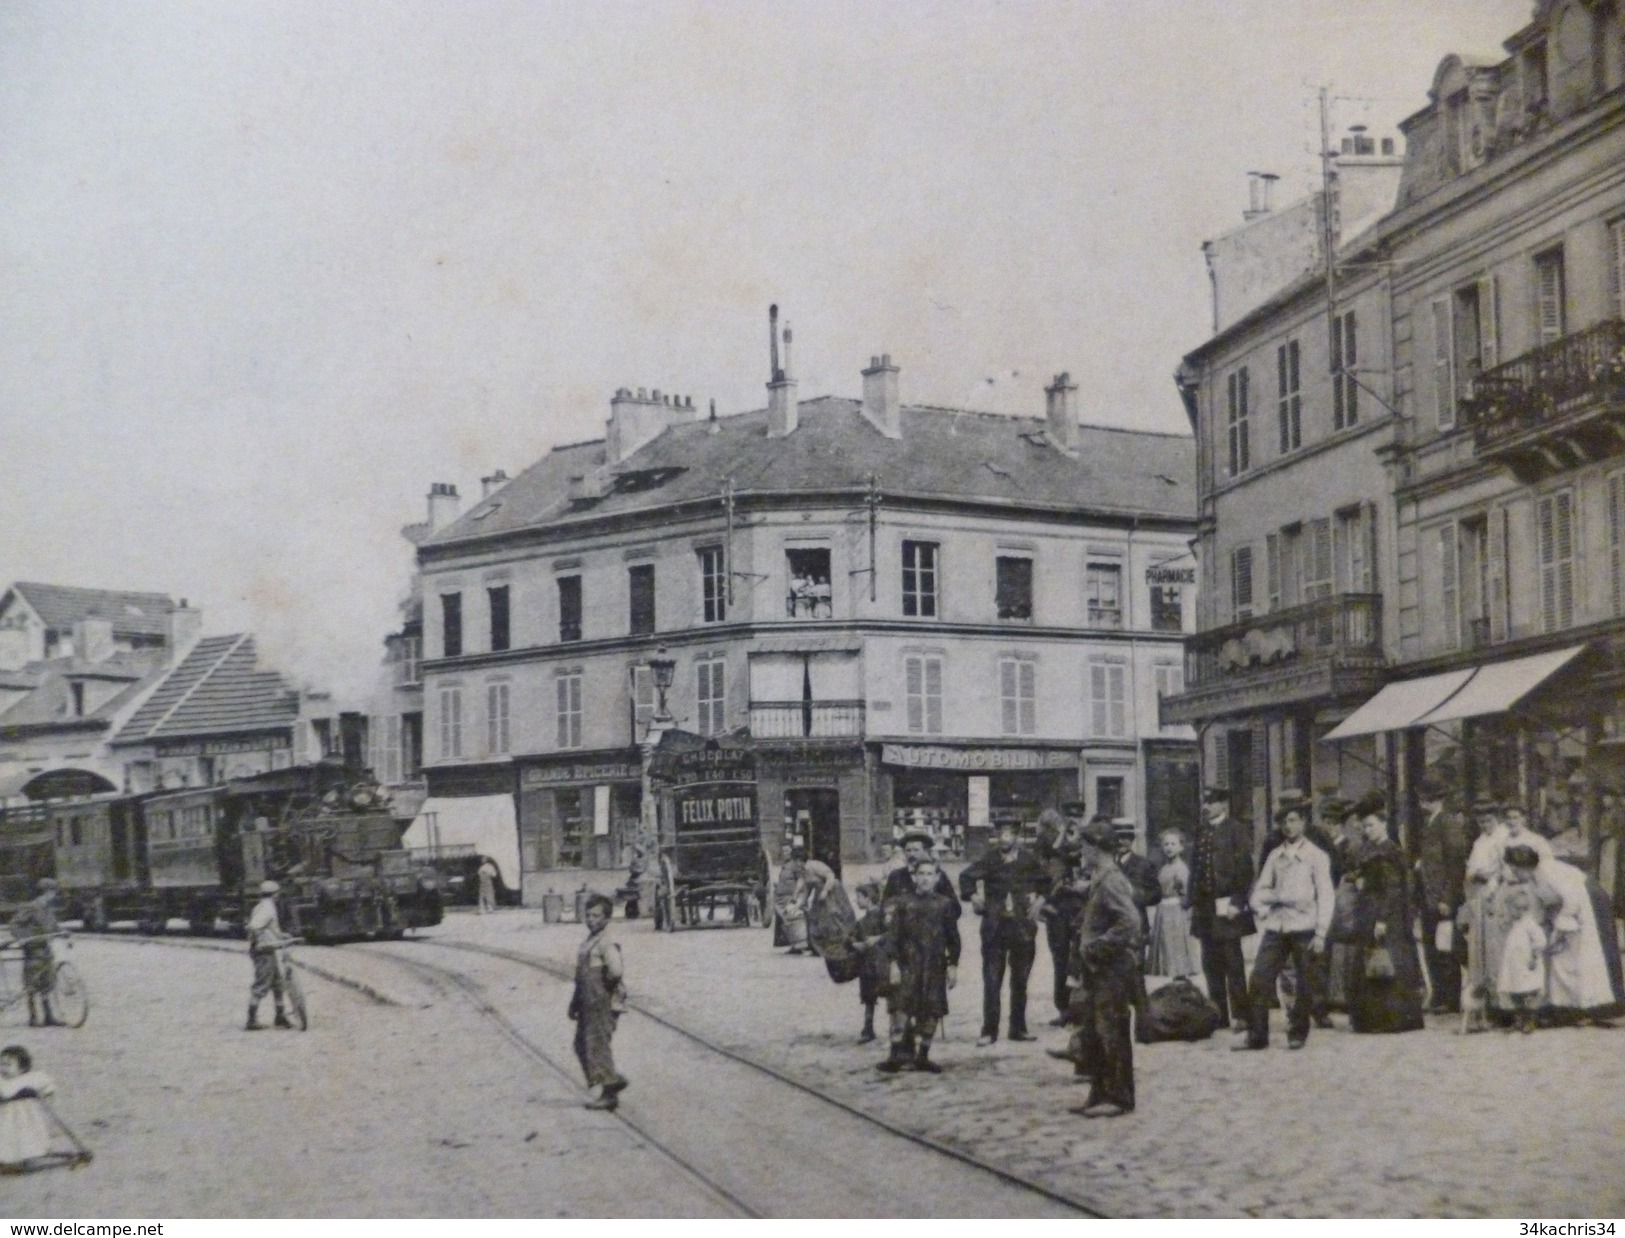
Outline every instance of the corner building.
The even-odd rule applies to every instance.
[[[1157,692],[1178,691],[1194,586],[1192,448],[1189,438],[1079,425],[1072,382],[1057,378],[1043,419],[901,405],[897,369],[885,356],[863,371],[864,399],[797,399],[795,380],[775,368],[767,409],[718,418],[661,392],[616,392],[604,440],[560,447],[422,541],[424,772],[447,838],[447,805],[456,797],[514,796],[524,896],[566,885],[571,870],[624,868],[641,825],[643,742],[657,703],[650,660],[662,649],[676,665],[667,704],[677,727],[703,735],[747,736],[756,758],[764,842],[775,859],[794,836],[832,865],[881,857],[904,826],[926,825],[952,854],[974,853],[1002,820],[1031,828],[1041,810],[1081,796],[1098,810],[1186,824],[1195,810],[1196,770],[1189,731],[1157,726]]]

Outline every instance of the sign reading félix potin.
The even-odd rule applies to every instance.
[[[676,756],[671,767],[673,808],[678,831],[728,829],[755,832],[758,824],[758,807],[754,756],[743,749],[707,748],[680,753]]]

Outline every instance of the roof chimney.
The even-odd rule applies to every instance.
[[[583,474],[575,474],[568,477],[568,498],[572,504],[582,504],[595,501],[603,497],[603,477],[600,469]]]
[[[187,599],[182,598],[178,607],[167,615],[167,644],[166,655],[172,663],[179,662],[197,641],[201,634],[202,616],[199,610],[189,607]]]
[[[1247,173],[1249,180],[1249,209],[1244,212],[1244,221],[1250,222],[1272,212],[1274,184],[1279,178],[1276,174],[1256,171]]]
[[[507,483],[509,479],[504,470],[499,469],[492,474],[481,479],[482,491],[482,499],[487,498]]]
[[[778,307],[774,304],[770,308],[770,329],[773,333],[771,355],[773,377],[768,386],[769,399],[768,412],[768,437],[773,438],[784,437],[794,432],[798,424],[797,384],[790,367],[791,327],[786,319],[782,335],[784,346],[784,367],[779,369],[778,337],[777,333]]]
[[[622,387],[615,392],[611,402],[611,416],[606,428],[607,464],[619,464],[656,438],[671,425],[695,419],[692,397],[680,397],[657,389],[649,390],[640,387],[635,394],[628,388]]]
[[[1053,384],[1045,389],[1047,412],[1047,434],[1050,441],[1058,450],[1069,456],[1076,456],[1078,435],[1075,394],[1077,389],[1070,379],[1069,373],[1063,372],[1055,376]]]
[[[431,532],[436,532],[450,523],[457,517],[459,505],[459,495],[456,487],[453,483],[435,482],[430,485],[428,496],[428,522]]]
[[[893,365],[889,353],[872,357],[869,368],[862,371],[863,385],[863,416],[885,436],[892,439],[901,438],[898,368]]]

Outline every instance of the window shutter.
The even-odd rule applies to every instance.
[[[1508,634],[1506,579],[1507,536],[1506,531],[1507,514],[1505,508],[1494,508],[1488,514],[1488,554],[1487,575],[1489,591],[1489,614],[1492,641],[1505,640]]]
[[[1280,536],[1275,533],[1266,534],[1266,566],[1268,605],[1270,612],[1281,608]]]
[[[1444,649],[1453,650],[1459,647],[1460,620],[1456,528],[1453,522],[1437,529],[1442,628],[1441,645]]]
[[[1020,728],[1022,734],[1033,734],[1036,730],[1036,665],[1031,662],[1021,662],[1018,667],[1020,710]]]
[[[1609,226],[1609,261],[1612,302],[1615,315],[1625,319],[1625,219],[1613,221]]]
[[[1542,629],[1549,632],[1572,626],[1574,606],[1574,540],[1572,492],[1563,492],[1540,499],[1537,505],[1537,550],[1540,566]]]
[[[1108,668],[1103,664],[1094,663],[1089,666],[1090,682],[1091,734],[1096,737],[1104,737],[1108,734],[1107,675]]]
[[[1307,529],[1308,533],[1307,558],[1305,569],[1304,600],[1313,600],[1330,596],[1332,591],[1333,563],[1331,522],[1329,518],[1321,518],[1309,522]]]
[[[1377,508],[1375,503],[1368,501],[1362,505],[1362,529],[1365,542],[1365,552],[1360,581],[1356,587],[1361,591],[1369,593],[1378,592],[1377,560]]]
[[[1120,665],[1107,666],[1110,690],[1111,722],[1111,736],[1122,737],[1127,734],[1125,708],[1125,668]]]
[[[1611,603],[1612,613],[1616,618],[1625,614],[1625,471],[1610,476],[1608,480],[1608,525]],[[1619,225],[1615,225],[1616,237],[1620,234]]]
[[[1253,611],[1252,554],[1251,546],[1241,546],[1232,551],[1232,588],[1234,617],[1238,619],[1250,618]]]
[[[1018,729],[1017,666],[1015,660],[1005,659],[1000,662],[1002,721],[1002,730],[1004,734],[1016,734]]]
[[[1481,372],[1486,372],[1497,367],[1499,363],[1499,311],[1498,284],[1495,275],[1489,275],[1478,281],[1478,290]]]
[[[1452,333],[1451,304],[1449,298],[1440,298],[1432,301],[1433,365],[1433,389],[1437,426],[1441,430],[1452,429],[1455,424],[1454,378],[1452,372]]]
[[[1560,626],[1564,628],[1572,626],[1574,621],[1576,573],[1576,549],[1578,540],[1576,536],[1573,492],[1565,492],[1554,496],[1554,528],[1557,557],[1557,595]]]
[[[1564,328],[1563,319],[1564,303],[1563,254],[1559,251],[1541,256],[1536,260],[1537,288],[1537,325],[1540,342],[1546,344],[1561,338]]]
[[[937,658],[928,658],[925,663],[925,672],[924,676],[927,730],[931,733],[942,733],[942,696],[943,688],[942,661]]]
[[[904,660],[905,674],[905,692],[907,712],[906,726],[910,732],[918,733],[924,730],[923,660],[917,657],[909,657]]]

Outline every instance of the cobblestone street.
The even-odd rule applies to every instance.
[[[967,1151],[1121,1216],[1485,1216],[1618,1215],[1625,1205],[1617,1164],[1625,1123],[1625,1032],[1587,1028],[1461,1037],[1455,1019],[1430,1019],[1426,1031],[1396,1036],[1355,1036],[1345,1029],[1314,1032],[1304,1052],[1288,1052],[1279,1022],[1268,1054],[1233,1054],[1225,1032],[1204,1043],[1135,1046],[1139,1109],[1132,1117],[1093,1123],[1066,1112],[1083,1099],[1066,1066],[1042,1052],[1064,1044],[1064,1032],[1043,1026],[1054,1012],[1047,998],[1048,954],[1040,947],[1028,1015],[1040,1041],[978,1049],[980,981],[976,919],[967,911],[961,925],[966,947],[952,1013],[933,1057],[946,1067],[941,1077],[879,1075],[883,1044],[860,1045],[857,985],[833,986],[818,959],[786,956],[762,930],[710,930],[660,934],[646,921],[615,924],[625,948],[633,1001],[886,1119]],[[488,918],[453,916],[439,933],[571,962],[580,931],[575,925],[544,926],[538,912],[517,909]]]

